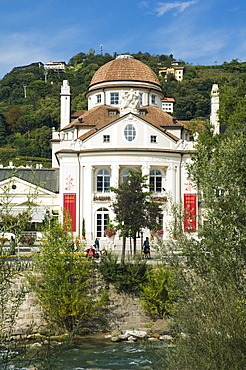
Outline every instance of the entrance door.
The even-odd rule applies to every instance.
[[[96,237],[100,237],[98,238],[104,237],[104,231],[107,227],[109,216],[109,210],[106,208],[99,208],[96,213]]]

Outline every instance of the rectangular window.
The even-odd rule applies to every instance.
[[[151,176],[150,179],[150,191],[153,192],[155,191],[155,185],[154,187],[155,183],[155,178]]]
[[[157,143],[157,136],[155,135],[151,135],[150,138],[150,142],[153,143]]]
[[[102,214],[97,214],[97,237],[101,237],[102,235]]]
[[[101,94],[100,94],[96,96],[97,100],[97,103],[101,103]]]
[[[115,93],[110,93],[110,104],[113,105],[118,105],[119,103],[119,93],[117,92]]]
[[[111,116],[116,116],[117,114],[117,110],[108,110],[108,115]]]
[[[99,192],[103,192],[103,176],[97,176],[97,191]]]
[[[160,177],[156,177],[156,187],[155,191],[157,192],[161,192],[162,188],[162,178]]]
[[[156,104],[156,95],[152,94],[151,96],[151,100],[152,104]]]
[[[110,142],[110,135],[103,135],[103,142]]]

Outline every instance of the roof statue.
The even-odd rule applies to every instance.
[[[121,91],[120,110],[120,115],[122,115],[126,114],[130,112],[137,114],[139,113],[140,101],[140,96],[139,91],[134,91],[132,88],[130,91],[126,93],[123,91]]]

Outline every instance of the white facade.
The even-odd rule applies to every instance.
[[[174,98],[164,98],[162,101],[162,108],[165,112],[169,113],[173,113],[174,105],[175,101]]]
[[[77,235],[82,235],[82,221],[85,220],[86,239],[92,241],[97,237],[104,241],[104,231],[108,217],[113,221],[114,215],[110,206],[114,195],[109,190],[109,186],[117,187],[130,170],[142,171],[143,175],[149,175],[154,189],[154,196],[166,199],[170,196],[173,201],[181,201],[186,190],[187,176],[185,164],[190,158],[190,152],[193,148],[193,142],[183,140],[185,127],[162,110],[162,104],[163,94],[157,78],[150,75],[150,81],[146,80],[145,74],[149,72],[149,67],[143,65],[143,73],[140,80],[138,75],[134,80],[135,73],[127,73],[127,68],[135,68],[135,60],[129,56],[122,56],[111,64],[115,79],[112,78],[112,70],[108,72],[107,65],[103,66],[96,73],[88,90],[88,111],[64,127],[62,116],[60,132],[53,131],[52,143],[53,161],[53,167],[60,167],[60,202],[65,208],[69,207],[67,201],[74,202],[74,230]],[[165,232],[164,237],[168,237],[167,225],[170,220],[168,213],[168,202],[163,202],[163,228]],[[61,96],[61,111],[63,111],[67,101],[63,84]],[[67,99],[71,91],[67,90]]]

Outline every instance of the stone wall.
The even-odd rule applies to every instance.
[[[45,325],[44,321],[42,320],[40,307],[37,302],[36,294],[32,291],[28,291],[25,295],[25,297],[18,311],[18,314],[14,328],[14,334],[22,334],[30,332],[38,332],[41,327]],[[14,283],[14,290],[20,289],[22,285],[26,286],[27,282],[25,276],[21,275]]]
[[[133,329],[143,329],[151,326],[153,322],[150,318],[145,315],[143,308],[140,304],[138,298],[121,293],[117,295],[111,287],[110,294],[110,302],[109,311],[107,315],[108,322],[108,326],[109,330],[116,329],[122,330]]]
[[[114,329],[124,330],[131,329],[145,329],[151,326],[153,323],[144,313],[144,311],[137,298],[123,293],[119,294],[115,293],[113,288],[111,287],[109,291],[110,303],[107,315],[106,316],[106,328],[110,331]],[[45,323],[42,319],[40,306],[38,305],[35,293],[30,291],[31,292],[26,293],[25,298],[20,308],[14,329],[14,334],[23,334],[29,332],[38,332],[45,327]],[[15,289],[19,289],[22,284],[26,284],[26,280],[24,276],[21,276],[15,283]]]

